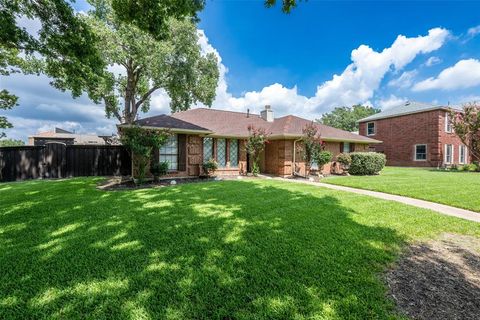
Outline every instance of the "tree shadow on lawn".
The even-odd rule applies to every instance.
[[[385,288],[378,276],[395,257],[404,241],[393,229],[362,225],[351,219],[357,212],[339,202],[338,193],[305,187],[295,190],[272,183],[259,183],[239,181],[212,182],[156,189],[120,192],[103,192],[95,189],[93,180],[74,179],[69,181],[14,185],[0,205],[0,318],[182,318],[215,318],[219,319],[320,317],[331,318],[393,318],[393,305],[385,296]],[[17,203],[12,194],[31,193],[25,202]]]

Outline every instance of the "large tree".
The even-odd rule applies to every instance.
[[[62,90],[71,90],[74,97],[79,96],[86,88],[85,78],[93,78],[102,74],[105,65],[94,44],[96,40],[89,28],[76,14],[69,1],[61,0],[0,0],[0,24],[2,28],[0,35],[0,75],[5,76],[18,72],[31,73],[43,72],[52,78],[52,85]],[[4,88],[0,88],[0,109],[10,109],[17,105],[18,97]],[[37,35],[32,35],[19,23],[26,18],[34,19],[41,25]],[[0,128],[9,128],[11,125],[3,115],[0,119]]]
[[[198,40],[198,35],[195,24],[188,19],[181,19],[169,18],[166,22],[166,30],[161,39],[155,38],[152,34],[122,20],[112,8],[110,0],[91,0],[92,9],[83,19],[91,27],[98,40],[97,45],[106,63],[114,68],[109,70],[105,69],[103,80],[89,79],[89,95],[96,101],[101,100],[105,103],[107,117],[116,117],[121,123],[133,123],[139,110],[145,112],[149,110],[151,96],[156,91],[162,89],[167,93],[171,100],[170,104],[172,112],[189,109],[192,105],[199,102],[210,106],[214,99],[219,75],[216,58],[213,53],[202,55]]]
[[[332,111],[328,113],[323,114],[321,118],[316,120],[320,123],[344,130],[352,132],[353,131],[358,131],[358,125],[357,121],[363,118],[374,114],[380,112],[380,110],[369,106],[355,105],[351,107],[337,107]]]

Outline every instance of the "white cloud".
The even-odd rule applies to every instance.
[[[429,67],[440,63],[443,61],[441,59],[435,56],[430,57],[425,63],[425,66]]]
[[[401,98],[394,95],[391,95],[387,98],[383,98],[376,101],[376,105],[382,109],[382,110],[389,109],[389,108],[397,106],[407,101],[409,99],[405,98]]]
[[[473,27],[472,27],[468,29],[467,34],[470,37],[474,37],[478,34],[480,33],[480,25],[477,26]]]
[[[431,77],[420,82],[414,85],[413,90],[416,91],[423,91],[435,89],[441,89],[448,90],[468,88],[480,85],[480,61],[475,59],[459,60],[455,65],[441,71],[437,77]]]
[[[388,86],[393,87],[395,87],[403,89],[411,87],[413,83],[414,79],[418,73],[418,71],[416,70],[412,70],[410,71],[406,71],[402,73],[400,77],[393,79],[389,81]]]

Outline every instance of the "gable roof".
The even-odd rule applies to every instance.
[[[265,129],[270,135],[271,139],[289,138],[290,139],[303,137],[303,128],[312,121],[291,115],[277,118],[272,122],[265,121],[260,115],[206,108],[196,108],[185,111],[178,112],[171,115],[161,115],[137,120],[136,124],[144,127],[157,128],[167,128],[175,132],[193,132],[202,133],[214,137],[247,138],[249,135],[248,127],[252,126]],[[380,141],[342,130],[330,127],[319,123],[315,123],[322,138],[327,141],[345,141],[363,143],[380,143]]]
[[[457,109],[459,107],[451,106],[447,106],[449,107],[444,106],[436,105],[414,101],[407,101],[401,104],[385,110],[381,112],[362,119],[358,120],[358,122],[363,122],[376,120],[394,117],[411,114],[418,113],[435,110],[448,110],[449,108],[453,108]]]

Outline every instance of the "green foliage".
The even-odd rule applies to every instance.
[[[8,139],[0,139],[0,147],[20,146],[24,146],[25,144],[22,140]]]
[[[350,165],[352,161],[352,159],[349,153],[342,153],[337,156],[337,162],[338,162],[343,166],[346,168],[348,168]]]
[[[202,165],[204,171],[208,176],[212,176],[218,168],[218,163],[212,158],[209,159],[209,160]]]
[[[0,319],[237,319],[401,319],[388,296],[382,276],[409,244],[434,239],[445,233],[480,236],[478,223],[438,214],[431,211],[365,196],[301,184],[262,179],[180,184],[174,187],[112,192],[101,191],[95,188],[101,178],[77,178],[54,181],[31,181],[0,184],[0,286],[1,298]],[[444,176],[475,176],[455,173],[440,172]],[[377,176],[348,178],[381,178]]]
[[[471,164],[466,164],[457,168],[461,171],[466,171],[473,172],[480,171],[480,168],[477,164],[473,163],[469,163]]]
[[[265,0],[265,6],[268,8],[270,8],[276,5],[277,1],[280,2],[281,2],[281,8],[283,13],[285,13],[289,14],[293,9],[297,7],[297,3],[303,0],[279,0],[281,1],[275,0]],[[304,0],[306,1],[308,0]]]
[[[464,105],[462,112],[458,112],[458,110],[451,110],[449,118],[454,132],[460,139],[469,151],[469,153],[475,161],[480,161],[480,105],[473,103]]]
[[[252,168],[252,174],[256,176],[260,173],[259,161],[261,152],[265,149],[265,144],[268,143],[268,137],[269,135],[264,128],[257,128],[252,125],[248,126],[249,135],[245,147],[247,152],[251,157],[253,161]]]
[[[328,113],[323,114],[321,118],[317,121],[326,125],[352,132],[353,131],[358,131],[359,129],[357,121],[368,116],[372,115],[381,111],[382,110],[367,106],[359,105],[355,105],[351,107],[337,107],[332,111]]]
[[[316,125],[312,122],[305,126],[302,130],[303,136],[302,134],[303,152],[303,157],[306,163],[310,164],[312,161],[321,150],[323,145],[320,137],[318,134],[318,129]]]
[[[158,177],[166,175],[168,173],[169,163],[165,161],[163,162],[158,162],[151,165],[150,171],[154,177]]]
[[[105,75],[101,81],[89,82],[93,86],[89,93],[96,100],[103,100],[107,116],[117,118],[120,122],[129,124],[133,123],[139,111],[145,112],[149,111],[151,94],[160,89],[164,89],[171,99],[170,105],[172,112],[189,109],[191,105],[200,102],[210,107],[215,97],[215,92],[219,76],[216,56],[212,53],[203,56],[198,41],[197,27],[188,19],[165,19],[165,32],[161,40],[155,37],[147,31],[143,31],[131,23],[123,22],[112,8],[110,0],[91,0],[94,9],[82,19],[89,25],[99,41],[95,43],[105,60],[106,64],[118,66],[124,70],[124,74],[117,74],[111,71],[104,70]]]
[[[314,155],[314,161],[317,163],[320,170],[320,172],[323,168],[325,164],[329,163],[332,159],[333,156],[331,152],[323,150],[319,152]]]
[[[159,149],[167,140],[170,134],[166,131],[156,130],[147,130],[137,126],[133,126],[129,127],[122,127],[120,140],[123,146],[124,146],[129,150],[133,160],[134,165],[138,169],[137,176],[139,185],[145,182],[146,172],[147,166],[150,161],[153,149]]]
[[[350,152],[351,162],[349,169],[349,173],[353,175],[375,175],[379,173],[384,167],[386,163],[386,159],[385,155],[381,153],[369,152],[355,152],[351,153]]]

